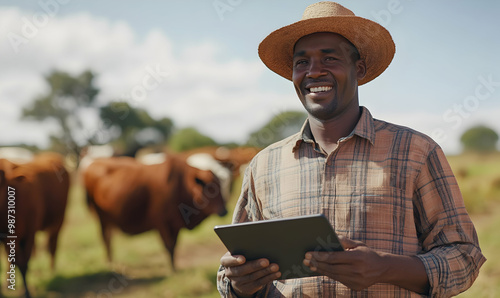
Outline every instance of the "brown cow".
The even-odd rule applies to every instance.
[[[15,284],[15,266],[20,270],[25,286],[25,293],[26,297],[30,297],[26,277],[29,261],[34,244],[36,231],[40,230],[42,223],[42,218],[43,202],[34,173],[30,171],[25,171],[17,169],[15,165],[3,159],[0,171],[0,231],[5,247],[7,254],[7,260],[10,264],[7,269],[7,284],[12,288]]]
[[[1,240],[4,244],[8,262],[7,269],[7,286],[11,289],[15,289],[16,267],[21,271],[24,283],[26,297],[30,297],[26,280],[26,273],[28,269],[28,263],[35,240],[35,234],[41,225],[41,218],[37,210],[42,208],[42,201],[37,190],[37,185],[34,181],[32,175],[27,176],[13,173],[17,165],[5,159],[0,159],[0,230]]]
[[[154,229],[158,230],[165,246],[170,254],[172,268],[174,268],[174,250],[178,234],[181,228],[185,227],[191,229],[211,214],[216,213],[221,216],[227,213],[219,188],[220,184],[217,178],[212,172],[200,170],[187,165],[184,161],[170,154],[162,164],[144,165],[129,157],[116,157],[97,159],[83,172],[83,178],[90,206],[94,208],[100,220],[103,238],[107,252],[108,260],[113,261],[110,247],[111,227],[116,226],[126,233],[133,235]]]
[[[40,183],[40,189],[42,197],[44,201],[44,207],[42,229],[48,233],[48,248],[51,255],[51,268],[55,269],[55,258],[59,232],[62,226],[67,203],[70,184],[70,176],[64,165],[64,161],[62,156],[56,153],[50,152],[46,152],[36,155],[33,161],[25,165],[36,173],[37,179]]]
[[[31,162],[19,165],[14,164],[6,160],[0,160],[0,211],[1,233],[8,238],[3,239],[9,252],[11,248],[15,246],[15,258],[9,261],[18,266],[25,282],[26,296],[29,296],[26,280],[28,264],[34,244],[35,233],[40,230],[47,231],[49,241],[48,245],[51,256],[51,266],[54,270],[55,262],[55,257],[58,235],[63,222],[70,182],[69,175],[64,166],[62,157],[55,153],[44,153],[36,156]],[[11,230],[7,225],[9,214],[15,221]],[[7,237],[13,234],[17,237],[14,239]],[[11,245],[13,239],[16,245]]]

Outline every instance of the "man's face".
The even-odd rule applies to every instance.
[[[309,114],[319,120],[328,120],[338,117],[349,107],[353,105],[359,106],[357,95],[357,81],[365,75],[366,67],[363,60],[354,61],[354,47],[343,37],[337,34],[324,32],[326,33],[316,33],[303,37],[295,44],[293,62],[293,73],[292,80],[299,98]]]

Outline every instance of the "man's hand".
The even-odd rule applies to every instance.
[[[221,264],[225,269],[225,274],[231,281],[231,286],[236,294],[241,297],[250,297],[259,290],[263,288],[267,284],[280,277],[281,275],[277,264],[270,264],[267,259],[261,259],[247,262],[243,256],[237,255],[233,256],[228,251],[221,259]]]
[[[359,241],[355,241],[339,235],[339,239],[345,251],[335,252],[307,252],[303,263],[313,271],[320,273],[340,282],[353,290],[362,290],[376,283],[390,283],[418,293],[427,293],[429,285],[427,275],[424,267],[421,261],[417,257],[395,255],[376,251],[368,247],[363,243]]]
[[[310,267],[311,270],[327,276],[342,283],[353,290],[362,290],[379,281],[386,269],[381,255],[369,248],[362,242],[351,240],[342,236],[338,236],[341,243],[345,250],[344,252],[309,252],[305,254],[304,264]]]

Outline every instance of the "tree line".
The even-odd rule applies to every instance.
[[[300,111],[285,111],[276,115],[259,129],[250,134],[245,144],[232,143],[228,144],[219,144],[210,137],[202,134],[194,127],[177,128],[172,119],[165,117],[157,119],[151,116],[145,109],[133,107],[123,100],[118,99],[101,105],[96,99],[100,91],[95,85],[95,75],[92,71],[87,70],[78,75],[73,76],[66,72],[54,70],[44,77],[49,88],[47,93],[35,97],[22,111],[22,120],[45,121],[49,119],[57,124],[59,130],[49,135],[50,144],[48,149],[68,155],[74,155],[78,162],[81,150],[87,145],[112,144],[119,155],[134,156],[137,151],[144,147],[156,146],[160,147],[167,146],[174,151],[183,151],[205,146],[225,145],[230,147],[239,146],[252,146],[261,148],[286,137],[300,130],[307,115]],[[462,135],[460,140],[465,152],[487,152],[496,151],[499,138],[498,134],[491,128],[484,126],[477,126],[469,129]],[[99,120],[97,128],[89,128],[85,119],[90,114],[97,115]]]
[[[95,84],[95,75],[92,71],[87,70],[77,75],[72,75],[64,71],[54,70],[44,77],[45,81],[49,88],[47,92],[35,97],[27,106],[23,107],[21,119],[30,121],[51,121],[56,123],[59,129],[47,136],[49,140],[49,147],[44,149],[59,152],[66,155],[74,155],[77,160],[83,148],[89,145],[111,144],[118,155],[134,156],[137,151],[144,147],[162,147],[167,146],[174,151],[183,151],[205,146],[225,145],[230,147],[241,146],[264,147],[299,130],[307,115],[303,112],[287,111],[278,114],[267,124],[257,131],[251,134],[245,144],[230,143],[226,144],[219,144],[210,137],[202,134],[194,127],[177,127],[169,117],[153,118],[146,110],[138,107],[133,107],[123,99],[112,100],[105,104],[101,103],[96,100],[100,91]],[[98,124],[94,123],[91,129],[88,124],[90,115],[98,116]],[[23,146],[32,149],[40,149],[27,145]]]

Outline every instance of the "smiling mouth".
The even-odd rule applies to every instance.
[[[314,93],[327,92],[333,89],[331,86],[320,86],[316,87],[312,87],[307,89],[309,92]]]

